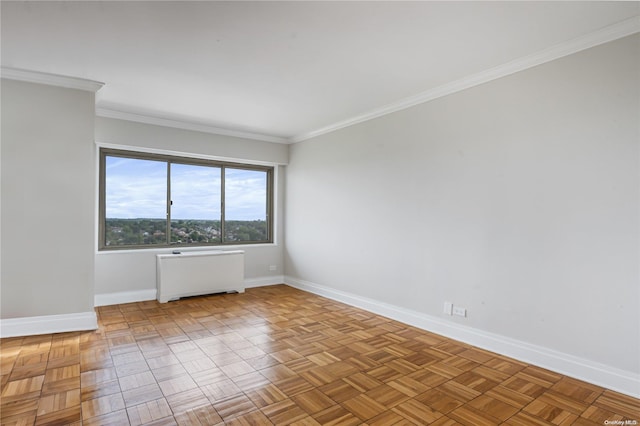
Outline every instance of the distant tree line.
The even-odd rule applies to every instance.
[[[171,245],[221,243],[221,220],[172,220],[170,224],[169,239],[167,239],[167,221],[163,219],[129,219],[107,218],[105,222],[105,241],[107,246],[140,245],[152,245],[156,244],[163,245],[170,241]],[[268,239],[267,222],[263,220],[240,221],[236,220],[226,220],[224,242],[263,241]]]

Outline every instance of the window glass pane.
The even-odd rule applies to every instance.
[[[221,211],[221,169],[217,167],[177,164],[171,164],[171,244],[185,245],[190,244],[217,243],[221,241],[220,229]]]
[[[105,183],[105,246],[118,246],[152,244],[166,244],[166,162],[106,156]]]
[[[268,241],[267,216],[267,172],[261,171],[225,168],[225,242],[240,241]]]
[[[270,212],[273,194],[271,174],[274,169],[233,164],[212,160],[193,159],[166,155],[138,153],[100,148],[102,170],[100,174],[100,222],[99,250],[144,247],[152,245],[166,247],[170,245],[187,246],[250,242],[270,242],[272,227]]]

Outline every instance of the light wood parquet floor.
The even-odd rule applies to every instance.
[[[5,339],[1,340],[1,425],[225,425],[459,425],[603,425],[607,421],[640,421],[640,401],[630,397],[432,334],[356,308],[281,285],[250,289],[246,293],[198,297],[162,304],[154,301],[98,307],[99,330]]]

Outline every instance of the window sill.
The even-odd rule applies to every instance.
[[[245,250],[255,248],[272,248],[280,246],[276,243],[254,243],[250,244],[226,245],[199,246],[189,247],[178,246],[168,247],[123,249],[96,250],[96,255],[122,254],[125,253],[129,254],[134,253],[168,254],[172,254],[175,250],[186,253],[194,251],[218,251],[241,250]]]

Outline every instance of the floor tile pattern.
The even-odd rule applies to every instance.
[[[249,289],[243,294],[210,295],[161,304],[154,301],[98,307],[99,330],[4,339],[0,340],[0,417],[2,425],[420,425],[597,425],[640,422],[639,400],[399,323],[365,311],[283,285]]]

